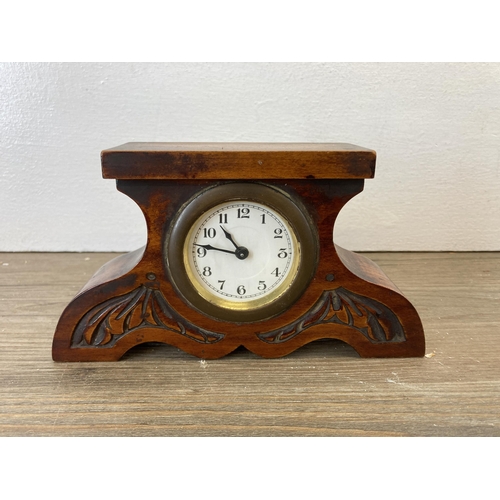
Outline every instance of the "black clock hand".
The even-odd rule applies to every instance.
[[[209,245],[204,245],[196,244],[196,243],[193,245],[198,246],[204,248],[207,250],[214,250],[232,254],[234,255],[237,253],[234,251],[228,250],[215,247],[212,246],[208,244]]]
[[[227,231],[224,229],[222,225],[220,225],[220,227],[224,233],[226,238],[229,239],[236,249],[236,251],[234,252],[238,259],[243,260],[247,258],[249,254],[249,252],[247,248],[242,246],[238,246],[233,239],[232,235]]]
[[[193,245],[198,246],[204,248],[207,250],[214,250],[223,252],[231,254],[236,256],[238,259],[243,260],[247,258],[249,254],[249,250],[244,247],[237,247],[235,251],[228,250],[215,247],[212,246],[208,244],[209,245],[205,245],[197,244],[196,243]]]
[[[235,243],[231,234],[223,228],[222,224],[220,227],[224,233],[226,238],[230,240],[231,242],[235,247],[237,249],[239,248],[237,244]]]

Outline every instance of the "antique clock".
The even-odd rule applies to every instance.
[[[423,356],[425,347],[422,325],[416,310],[380,269],[366,258],[338,247],[333,240],[334,221],[344,204],[363,189],[364,179],[374,177],[376,155],[374,151],[347,144],[175,143],[130,143],[102,152],[103,178],[117,179],[117,189],[132,198],[142,210],[147,221],[148,237],[145,247],[116,258],[101,268],[66,308],[59,321],[53,341],[53,359],[57,361],[116,361],[129,349],[143,342],[164,342],[201,358],[216,358],[226,355],[241,345],[263,357],[281,357],[309,342],[323,338],[336,338],[348,343],[363,357],[398,357]]]

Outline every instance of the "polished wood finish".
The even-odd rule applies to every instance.
[[[376,156],[374,151],[349,144],[325,143],[128,143],[121,146],[103,151],[101,155],[103,177],[115,179],[173,179],[177,180],[196,179],[214,180],[257,179],[358,179],[370,178],[374,176]]]
[[[381,267],[397,284],[419,311],[426,331],[426,356],[422,358],[360,359],[355,350],[339,340],[315,341],[281,359],[264,359],[242,348],[219,360],[201,360],[166,344],[143,344],[132,349],[117,363],[54,363],[51,358],[51,342],[58,318],[69,301],[100,267],[114,258],[116,254],[73,253],[65,254],[21,253],[0,255],[0,436],[500,436],[500,345],[499,341],[500,253],[377,253],[364,255]]]
[[[117,188],[135,201],[144,213],[148,228],[147,246],[107,264],[98,272],[64,311],[57,326],[53,344],[53,358],[57,361],[118,361],[130,348],[145,342],[165,342],[203,359],[217,359],[242,346],[263,357],[274,358],[284,356],[312,341],[327,338],[340,339],[352,346],[362,357],[404,357],[425,355],[425,343],[421,321],[415,309],[375,264],[346,250],[336,247],[332,240],[333,227],[338,213],[348,200],[362,191],[364,180],[358,178],[360,171],[352,171],[352,158],[359,156],[361,165],[367,153],[374,159],[374,153],[362,148],[330,145],[289,146],[277,145],[226,145],[221,152],[218,145],[160,146],[154,151],[152,145],[127,145],[117,148],[121,156],[117,157],[107,151],[103,152],[103,171],[107,172],[111,159],[116,162]],[[251,176],[256,181],[260,181],[253,170],[245,172],[232,163],[233,159],[264,158],[269,151],[281,154],[281,180],[266,180],[266,185],[280,189],[306,211],[319,241],[319,260],[310,252],[303,257],[315,260],[307,286],[298,300],[275,316],[259,321],[240,322],[216,319],[200,312],[195,303],[189,303],[179,292],[167,268],[165,258],[169,231],[177,222],[176,218],[187,202],[197,196],[214,183],[198,177],[206,172],[205,160],[211,162],[212,148],[216,150],[222,162],[240,180]],[[349,179],[343,178],[318,178],[324,174],[321,163],[325,151],[332,152]],[[193,180],[172,179],[169,158],[173,150],[193,154],[180,164]],[[285,177],[287,164],[293,165],[298,153],[308,168],[308,179]],[[153,164],[158,179],[150,177],[150,158],[162,158],[166,163],[162,168],[159,160]],[[144,179],[128,179],[129,174],[144,175]]]

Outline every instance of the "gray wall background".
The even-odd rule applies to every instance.
[[[341,213],[335,231],[337,243],[353,250],[459,251],[500,249],[500,64],[492,63],[57,63],[0,63],[0,251],[127,251],[143,245],[146,238],[145,222],[134,202],[116,191],[114,181],[101,179],[99,151],[130,141],[349,142],[378,151],[376,177],[365,182],[365,191],[348,203]]]

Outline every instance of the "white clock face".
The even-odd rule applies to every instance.
[[[253,201],[237,200],[219,204],[205,212],[194,222],[186,238],[183,251],[184,263],[190,280],[200,295],[216,305],[230,309],[247,309],[259,307],[275,300],[286,291],[295,278],[300,261],[300,248],[293,230],[284,216],[267,206]]]

